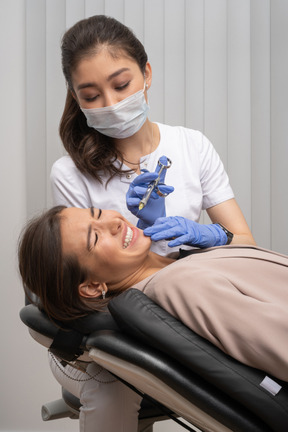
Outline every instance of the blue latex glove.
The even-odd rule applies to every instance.
[[[184,244],[201,248],[205,248],[224,245],[227,243],[227,235],[218,224],[203,225],[191,220],[181,217],[175,216],[177,217],[166,217],[157,219],[154,225],[145,229],[143,233],[147,236],[150,236],[152,241],[167,240],[174,239],[168,242],[169,247],[179,246]]]
[[[127,207],[131,212],[133,214],[139,218],[137,225],[138,228],[143,229],[153,224],[157,218],[166,216],[165,201],[165,197],[160,197],[154,189],[145,207],[141,210],[139,210],[139,204],[145,193],[150,183],[157,178],[160,168],[158,162],[157,164],[155,172],[150,172],[146,170],[142,170],[143,174],[138,175],[131,184],[126,195],[126,203]],[[174,187],[165,185],[164,183],[167,169],[164,169],[160,175],[160,180],[158,184],[158,188],[161,193],[167,195],[174,191]],[[160,162],[166,165],[167,163],[167,157],[161,155]]]

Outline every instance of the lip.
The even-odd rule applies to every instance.
[[[122,247],[123,249],[127,249],[131,247],[136,242],[138,235],[138,230],[136,227],[125,224],[125,226],[122,238]],[[126,235],[127,235],[128,227],[132,232],[132,238],[128,245],[126,247],[124,246]]]

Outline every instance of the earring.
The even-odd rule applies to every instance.
[[[105,290],[102,290],[102,299],[104,300],[106,296],[106,294]]]

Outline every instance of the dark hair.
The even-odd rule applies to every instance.
[[[81,268],[76,257],[72,255],[64,256],[62,252],[60,225],[62,216],[61,211],[66,207],[62,206],[58,206],[52,208],[40,216],[29,221],[19,239],[18,252],[19,269],[26,295],[32,302],[40,305],[50,318],[63,322],[87,315],[89,312],[97,310],[103,310],[109,301],[109,296],[112,293],[107,293],[108,298],[104,300],[98,298],[90,299],[83,298],[79,295],[78,286],[86,280],[87,273],[84,268]],[[37,300],[31,296],[31,292],[37,296]],[[113,292],[113,296],[119,293]]]
[[[66,102],[59,129],[63,145],[80,171],[89,174],[101,183],[101,173],[105,172],[111,177],[122,172],[123,158],[115,147],[112,139],[87,126],[86,119],[73,96],[72,73],[83,58],[88,58],[98,53],[104,45],[113,57],[117,57],[123,53],[136,61],[143,74],[148,60],[144,47],[129,28],[113,18],[102,15],[96,15],[78,22],[65,33],[62,40],[62,68],[68,87]],[[118,158],[121,163],[120,168],[114,166],[113,162]]]

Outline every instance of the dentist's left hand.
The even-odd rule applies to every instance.
[[[173,247],[183,245],[195,246],[201,248],[206,248],[216,246],[227,245],[227,235],[218,224],[207,224],[209,225],[200,224],[192,220],[187,219],[183,217],[175,216],[173,217],[169,217],[159,218],[154,225],[145,229],[143,233],[147,236],[150,236],[152,241],[166,240],[170,240],[168,244],[169,247]]]
[[[150,172],[146,170],[142,170],[143,173],[136,177],[130,186],[126,195],[126,203],[127,207],[131,212],[133,214],[139,218],[137,225],[138,228],[143,229],[154,224],[154,223],[157,218],[166,216],[165,201],[165,197],[160,197],[154,189],[145,207],[141,210],[139,210],[139,204],[147,190],[149,184],[157,178],[161,166],[157,165],[155,172]],[[164,183],[167,169],[164,169],[160,175],[160,180],[158,186],[159,191],[163,194],[167,195],[174,191],[174,187],[165,185]],[[167,164],[167,156],[161,156],[160,160],[163,164]]]

